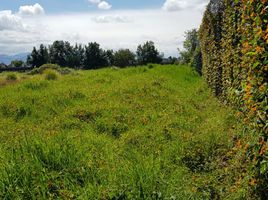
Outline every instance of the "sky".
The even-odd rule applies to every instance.
[[[46,45],[50,44],[56,40],[66,40],[72,43],[86,44],[89,42],[97,42],[105,49],[112,49],[117,50],[121,48],[128,48],[134,51],[138,45],[150,40],[154,41],[159,51],[167,56],[178,56],[178,48],[182,48],[182,44],[184,39],[185,31],[195,28],[198,28],[201,22],[203,13],[208,0],[0,0],[0,54],[12,55],[31,51],[34,46],[38,46],[42,43]]]

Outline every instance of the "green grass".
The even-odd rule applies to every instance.
[[[230,162],[226,161],[226,156],[233,147],[233,137],[240,134],[240,125],[237,121],[231,109],[221,104],[211,94],[204,81],[189,68],[182,66],[160,66],[148,67],[141,67],[115,70],[111,69],[106,69],[94,71],[80,71],[65,75],[58,75],[58,79],[54,81],[46,80],[44,75],[27,76],[24,80],[16,84],[7,85],[0,88],[0,199],[214,199],[228,194],[227,188],[232,185],[235,180],[224,174]],[[240,197],[246,191],[239,191]]]

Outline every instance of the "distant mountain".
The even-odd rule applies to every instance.
[[[7,65],[11,63],[11,61],[16,60],[21,60],[25,62],[29,53],[19,53],[21,54],[11,55],[1,55],[0,53],[0,63],[3,63]]]

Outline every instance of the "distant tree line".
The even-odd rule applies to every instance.
[[[26,63],[21,60],[13,60],[9,65],[3,64],[5,63],[0,63],[0,72],[7,71],[22,71],[20,72],[31,70],[33,67],[30,66]]]
[[[75,44],[73,47],[68,41],[55,41],[52,45],[46,46],[41,44],[39,48],[34,47],[31,53],[27,58],[27,65],[33,67],[39,67],[44,64],[48,63],[57,64],[63,67],[68,67],[78,69],[97,69],[110,66],[114,66],[123,67],[137,65],[142,65],[150,63],[161,63],[163,60],[163,56],[159,52],[155,46],[154,42],[148,41],[143,44],[139,45],[135,53],[128,49],[121,49],[117,51],[111,50],[103,50],[98,43],[94,42],[88,43],[87,45]]]

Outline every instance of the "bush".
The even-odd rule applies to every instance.
[[[14,60],[11,62],[11,66],[17,68],[23,67],[24,63],[23,61],[19,60]]]
[[[58,75],[57,71],[50,69],[48,69],[44,71],[46,81],[47,80],[57,80],[58,79]]]
[[[151,63],[148,63],[147,65],[149,69],[153,69],[154,67],[155,66]]]
[[[244,117],[245,129],[251,128],[252,138],[248,139],[250,137],[245,138],[248,144],[244,144],[244,148],[250,147],[247,156],[252,162],[251,168],[255,175],[256,183],[252,184],[256,189],[261,199],[268,199],[268,141],[268,117],[267,113],[268,109],[268,75],[268,68],[267,64],[268,56],[268,39],[267,20],[268,16],[267,7],[267,1],[236,1],[226,0],[222,1],[211,1],[208,6],[205,12],[199,34],[202,56],[203,54],[203,75],[215,95],[236,106],[240,112],[239,116]]]
[[[30,75],[41,74],[43,74],[47,69],[51,69],[54,70],[63,75],[65,74],[69,74],[73,71],[69,68],[63,68],[56,64],[45,64],[41,66],[41,67],[33,69],[33,70],[29,72]]]
[[[17,80],[17,75],[13,73],[9,73],[11,74],[7,74],[6,79],[6,80],[11,81],[13,81]]]

